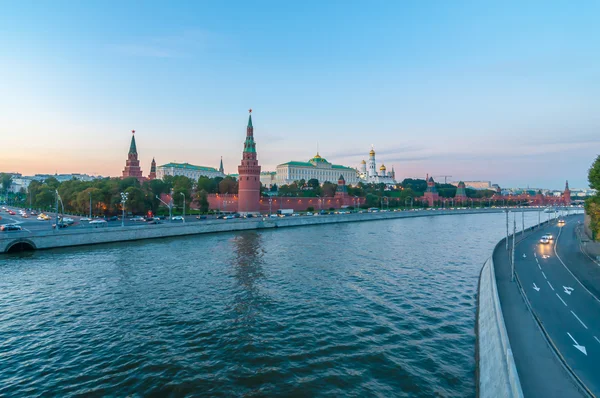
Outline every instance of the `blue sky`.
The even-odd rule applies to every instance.
[[[248,108],[252,107],[259,160],[265,171],[289,160],[306,160],[314,155],[318,144],[322,156],[335,163],[357,166],[374,144],[378,163],[394,166],[398,176],[452,175],[452,180],[490,180],[503,186],[537,186],[561,189],[568,178],[572,187],[585,187],[587,170],[600,149],[600,31],[598,2],[508,2],[417,1],[191,2],[175,6],[162,2],[19,2],[3,5],[0,21],[0,133],[2,146],[0,170],[26,173],[77,172],[119,175],[123,167],[132,129],[136,130],[137,145],[145,174],[153,156],[159,164],[176,161],[217,167],[221,155],[227,171],[234,172],[240,160]]]

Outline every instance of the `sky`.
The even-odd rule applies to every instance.
[[[58,1],[48,2],[21,1],[3,4],[0,20],[0,171],[25,173],[82,173],[119,177],[124,166],[133,128],[143,172],[147,175],[153,156],[159,165],[174,161],[216,167],[222,155],[226,173],[235,173],[241,158],[248,112],[251,107],[259,161],[264,172],[290,160],[307,161],[318,152],[331,163],[357,167],[374,144],[378,165],[394,166],[397,178],[449,175],[450,180],[489,180],[504,187],[563,188],[567,178],[572,188],[587,188],[587,171],[600,150],[600,1],[526,1],[328,1],[182,2]]]

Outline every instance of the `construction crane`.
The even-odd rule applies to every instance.
[[[437,175],[435,176],[431,176],[435,178],[441,177],[439,178],[444,177],[444,184],[447,184],[447,178],[451,178],[453,176],[449,175]]]

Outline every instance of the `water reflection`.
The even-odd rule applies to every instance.
[[[264,250],[262,244],[263,236],[255,231],[241,233],[232,238],[234,252],[233,265],[233,272],[236,282],[236,287],[234,297],[233,308],[236,315],[236,320],[245,324],[252,323],[255,317],[259,315],[265,305],[268,301],[261,289],[261,280],[264,279],[263,260]]]

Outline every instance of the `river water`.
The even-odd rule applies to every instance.
[[[0,396],[20,397],[40,395],[69,396],[93,395],[216,396],[448,396],[475,396],[474,328],[478,277],[482,265],[506,230],[504,214],[428,217],[198,236],[0,256]],[[537,221],[537,214],[527,213],[526,226]]]

